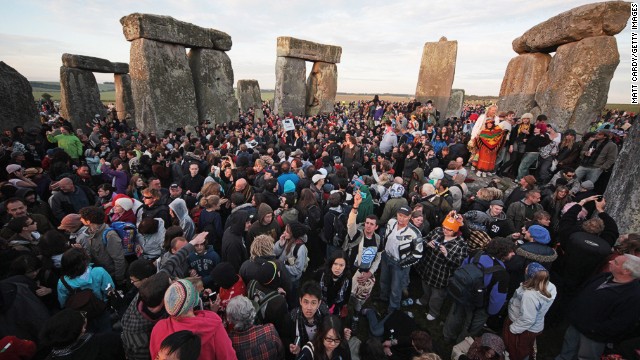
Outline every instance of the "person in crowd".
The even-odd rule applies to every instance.
[[[324,266],[317,271],[314,279],[319,283],[322,290],[322,301],[328,308],[330,314],[336,315],[344,319],[348,313],[348,306],[352,290],[351,273],[347,265],[347,258],[345,254],[342,250],[335,250],[327,260]]]
[[[169,208],[167,205],[160,202],[161,196],[161,192],[154,188],[149,187],[142,191],[144,205],[141,209],[142,213],[142,218],[159,218],[163,219],[165,228],[168,228],[172,223],[172,219]]]
[[[166,233],[163,220],[160,218],[144,218],[139,224],[137,228],[138,232],[136,239],[136,254],[142,258],[153,261],[159,258],[162,254],[163,249],[162,248]]]
[[[557,258],[557,252],[550,246],[551,238],[548,230],[540,225],[533,225],[524,231],[524,243],[516,249],[515,254],[509,261],[505,263],[506,267],[509,272],[510,283],[509,292],[511,295],[524,279],[525,270],[528,265],[533,262],[541,264],[548,271],[550,271],[553,263]]]
[[[264,234],[268,235],[275,239],[279,238],[281,234],[281,228],[274,216],[273,210],[267,203],[261,203],[258,209],[257,216],[257,220],[252,224],[247,233],[247,238],[246,247],[250,249],[252,241],[258,236]]]
[[[209,234],[208,242],[218,251],[221,251],[221,245],[223,233],[222,218],[220,211],[220,206],[226,203],[226,199],[222,199],[217,195],[209,195],[201,198],[199,204],[203,208],[200,214],[196,230],[197,234],[206,230]]]
[[[314,339],[305,344],[296,359],[299,360],[312,360],[316,358],[321,359],[343,359],[347,360],[351,359],[351,355],[347,343],[350,337],[342,336],[340,320],[336,316],[330,315],[325,317]]]
[[[201,348],[201,340],[199,336],[193,332],[186,330],[181,330],[167,336],[160,345],[160,349],[158,353],[157,360],[168,360],[172,359],[189,360],[196,360],[200,358]]]
[[[477,151],[478,158],[475,166],[478,170],[476,176],[481,177],[485,177],[492,174],[495,168],[495,165],[498,152],[502,143],[503,132],[500,126],[496,125],[494,118],[488,118],[485,122],[484,128],[478,133],[475,146],[478,150]]]
[[[222,245],[221,260],[232,264],[236,273],[238,273],[243,262],[248,259],[248,253],[245,240],[247,230],[251,227],[251,218],[247,212],[241,211],[234,217],[228,219],[229,226],[225,231],[222,240]]]
[[[187,240],[191,240],[195,234],[195,225],[193,221],[189,215],[189,210],[184,200],[178,198],[174,200],[168,205],[170,212],[171,217],[177,219],[178,222],[183,231],[184,236]]]
[[[595,184],[603,172],[611,169],[618,155],[618,148],[615,142],[611,141],[611,131],[604,129],[598,131],[593,138],[585,142],[580,153],[580,165],[575,172],[577,181],[581,182],[585,180],[589,180]]]
[[[517,202],[510,204],[506,212],[507,218],[511,223],[516,232],[522,228],[526,222],[533,220],[534,214],[538,211],[543,210],[542,205],[540,205],[541,198],[541,194],[539,190],[529,190],[523,199]]]
[[[538,160],[541,149],[546,146],[551,142],[547,134],[547,125],[540,123],[534,127],[533,135],[529,137],[526,143],[524,156],[522,157],[521,162],[518,168],[517,177],[515,181],[517,184],[518,180],[529,174],[529,168]]]
[[[96,202],[96,198],[90,189],[80,186],[74,185],[71,179],[66,177],[55,183],[51,184],[52,190],[56,190],[54,194],[48,200],[54,215],[59,223],[66,214],[73,213],[77,213],[82,208],[94,205]]]

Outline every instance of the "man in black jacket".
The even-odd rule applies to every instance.
[[[172,221],[169,211],[169,207],[165,204],[160,202],[161,196],[160,191],[150,188],[145,188],[142,192],[144,206],[140,208],[142,212],[142,218],[162,218],[164,221],[164,225],[166,229],[171,225]]]

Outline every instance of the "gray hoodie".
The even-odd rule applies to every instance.
[[[516,290],[509,304],[509,317],[512,322],[509,328],[511,333],[516,334],[520,334],[526,331],[537,333],[541,332],[544,328],[544,317],[555,299],[557,294],[556,287],[550,281],[547,286],[547,289],[551,295],[550,299],[539,292],[540,291],[529,289],[524,289],[522,285]]]
[[[192,239],[195,233],[195,225],[193,221],[189,215],[188,209],[184,200],[180,198],[176,198],[168,205],[175,215],[178,220],[179,220],[180,226],[183,230],[185,238],[189,241]]]

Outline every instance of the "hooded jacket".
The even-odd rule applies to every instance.
[[[227,221],[228,227],[225,231],[222,238],[222,249],[221,253],[222,261],[231,263],[234,267],[236,273],[238,273],[243,262],[248,259],[248,252],[244,240],[245,225],[250,215],[244,211],[237,211],[233,217],[229,217]]]
[[[304,244],[298,246],[297,253],[293,253],[296,248],[296,244],[292,244],[287,251],[287,245],[281,246],[279,241],[276,241],[274,245],[274,251],[277,258],[284,263],[292,282],[298,281],[301,277],[305,269],[305,265],[308,254],[308,250],[306,246],[307,239],[307,235],[304,235],[295,241],[300,241]]]
[[[124,253],[121,240],[116,231],[109,231],[106,236],[107,241],[106,246],[103,241],[103,233],[106,229],[108,225],[104,224],[97,228],[96,233],[89,233],[88,227],[85,231],[86,241],[89,247],[89,252],[91,259],[96,265],[102,267],[115,277],[117,282],[121,282],[125,279],[125,275],[127,264],[124,257]]]
[[[555,299],[557,294],[556,287],[550,281],[547,285],[547,289],[551,295],[550,299],[535,289],[526,289],[521,285],[515,292],[509,304],[508,313],[512,323],[509,327],[511,334],[520,334],[526,331],[537,333],[541,332],[544,328],[544,319],[545,315],[551,306]]]
[[[485,212],[491,217],[491,222],[487,226],[486,232],[491,238],[500,237],[508,237],[516,231],[512,223],[507,217],[503,210],[497,217],[491,216],[491,211],[490,209]]]
[[[149,260],[153,260],[160,257],[162,254],[162,248],[164,241],[165,237],[165,233],[164,220],[160,218],[155,218],[156,221],[158,221],[158,231],[153,234],[137,234],[137,243],[141,246],[143,250],[142,257]]]
[[[275,240],[279,239],[281,233],[281,229],[279,225],[274,216],[269,224],[264,225],[263,222],[264,217],[269,214],[273,214],[273,211],[271,207],[265,203],[262,203],[258,209],[257,216],[257,220],[253,223],[248,231],[246,239],[246,248],[250,249],[252,243],[255,238],[260,235],[265,234],[271,236]]]
[[[192,239],[195,233],[195,225],[192,219],[190,218],[188,209],[186,203],[183,199],[177,198],[171,202],[168,206],[172,210],[176,217],[179,221],[181,227],[184,233],[184,237],[189,241]]]
[[[153,328],[151,334],[149,348],[152,359],[155,359],[160,349],[160,344],[167,336],[179,331],[186,330],[192,331],[200,337],[201,341],[201,346],[200,359],[219,360],[236,360],[236,354],[229,337],[226,332],[221,319],[217,314],[211,311],[194,311],[195,317],[170,317],[159,321]]]
[[[91,263],[87,268],[85,272],[81,275],[72,279],[65,275],[64,278],[65,280],[71,288],[80,290],[91,289],[94,295],[99,299],[105,302],[108,300],[106,288],[111,284],[111,289],[115,289],[115,285],[110,275],[102,267],[94,267]],[[61,306],[63,308],[70,294],[68,290],[64,285],[61,280],[59,280],[57,286],[58,299]]]

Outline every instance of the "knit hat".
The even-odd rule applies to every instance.
[[[262,203],[259,207],[257,213],[257,217],[259,221],[263,221],[261,220],[267,215],[274,212],[273,211],[272,208],[267,204],[266,203]]]
[[[594,188],[594,184],[591,180],[587,180],[585,181],[584,181],[579,185],[583,188],[587,190],[593,190]]]
[[[488,347],[495,351],[499,356],[504,356],[505,347],[504,342],[500,336],[490,333],[484,333],[481,338],[481,346]]]
[[[504,202],[502,200],[496,199],[497,200],[492,200],[490,203],[491,206],[495,205],[499,206],[504,207]]]
[[[455,232],[457,232],[462,225],[462,221],[457,217],[452,217],[454,216],[447,215],[445,219],[442,224],[442,227],[451,230]]]
[[[523,177],[523,178],[528,185],[532,187],[537,183],[537,181],[533,175],[527,175]]]
[[[199,300],[199,295],[193,284],[189,281],[185,279],[180,279],[171,284],[165,293],[164,300],[165,309],[170,316],[180,316],[185,314],[196,306]]]
[[[436,167],[431,171],[429,175],[429,179],[436,180],[440,180],[444,178],[444,173],[442,169],[438,167]]]
[[[35,342],[28,340],[24,340],[14,336],[4,336],[0,341],[0,348],[2,351],[2,359],[8,359],[6,360],[17,359],[28,359],[32,358],[35,354],[37,349]]]
[[[547,245],[550,241],[550,235],[547,229],[539,225],[531,225],[528,230],[531,236],[537,243],[543,244]]]
[[[217,285],[225,289],[231,288],[238,280],[238,276],[232,264],[228,262],[222,262],[217,265],[214,268],[211,272],[211,277]]]
[[[81,221],[81,216],[78,214],[68,214],[62,219],[61,223],[58,227],[59,230],[63,230],[74,231],[76,230],[83,225]]]
[[[527,266],[526,273],[526,279],[532,278],[537,272],[542,271],[547,271],[547,269],[542,265],[536,262],[532,262]]]
[[[403,196],[405,191],[404,187],[400,184],[394,183],[389,190],[389,194],[391,198],[399,198]]]
[[[309,232],[310,229],[305,225],[301,223],[297,222],[294,222],[289,224],[294,239],[298,239],[305,235]]]
[[[115,199],[114,205],[117,205],[121,207],[126,211],[128,211],[132,209],[133,207],[133,201],[129,198],[127,198],[123,197],[116,200]]]
[[[19,165],[15,164],[9,164],[11,165],[7,165],[6,168],[5,167],[7,173],[10,174],[15,172],[23,168]]]
[[[530,113],[526,113],[522,115],[521,118],[522,119],[526,118],[531,119],[533,118],[533,115]]]
[[[312,176],[312,181],[314,184],[316,183],[323,179],[325,179],[326,176],[320,174],[316,174]]]
[[[296,187],[292,180],[286,180],[283,191],[286,194],[295,192]]]
[[[278,285],[273,282],[276,281],[279,279],[279,274],[277,266],[274,261],[266,261],[260,265],[259,271],[256,272],[256,281],[263,285]]]

